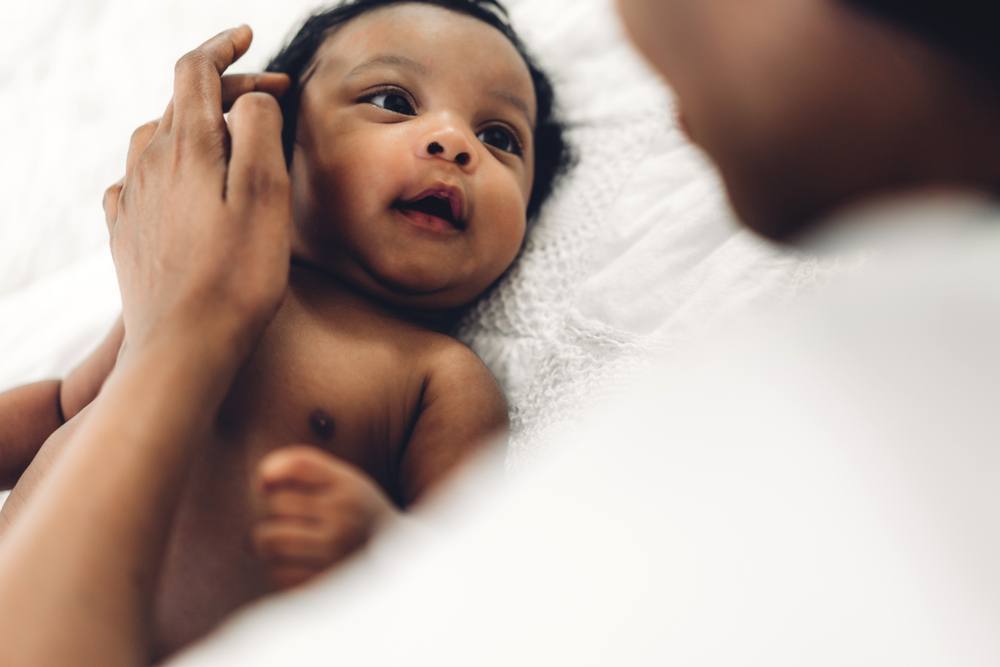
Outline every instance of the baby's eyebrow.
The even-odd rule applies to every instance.
[[[427,75],[430,71],[425,65],[405,56],[394,54],[379,54],[367,61],[355,67],[348,73],[347,78],[351,78],[368,70],[373,68],[385,66],[396,66],[412,70],[422,75]]]
[[[490,91],[490,96],[508,105],[513,107],[523,114],[527,123],[530,128],[535,129],[535,123],[532,119],[531,114],[531,110],[527,102],[522,98],[510,92],[501,90]]]

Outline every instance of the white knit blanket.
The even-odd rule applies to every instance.
[[[548,429],[574,417],[581,399],[613,385],[652,347],[671,345],[747,307],[784,299],[815,280],[819,264],[766,246],[734,225],[717,183],[701,157],[675,129],[669,95],[625,42],[609,0],[510,0],[515,23],[553,76],[579,163],[531,233],[522,259],[498,290],[472,310],[460,333],[488,362],[508,392],[513,418],[512,465],[530,459]],[[168,3],[134,3],[129,0],[52,0],[10,6],[0,31],[0,178],[6,187],[0,210],[0,388],[65,371],[99,339],[119,306],[100,205],[103,188],[121,175],[130,130],[161,112],[170,94],[173,61],[180,54],[221,28],[247,21],[256,29],[256,44],[237,70],[259,69],[313,3],[307,0],[277,3],[270,0],[173,0]]]

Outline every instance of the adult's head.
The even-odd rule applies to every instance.
[[[775,239],[792,235],[815,219],[857,201],[886,193],[932,187],[956,187],[996,192],[1000,185],[1000,84],[1000,31],[993,20],[993,4],[976,0],[758,0],[618,0],[625,23],[638,46],[674,88],[682,117],[691,136],[717,163],[738,214],[753,228]]]

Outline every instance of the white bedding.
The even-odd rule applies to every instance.
[[[577,398],[631,367],[635,354],[654,346],[671,345],[744,308],[786,298],[819,276],[817,261],[793,256],[766,246],[734,225],[715,179],[673,125],[669,94],[638,60],[623,38],[608,0],[510,0],[515,22],[554,76],[580,163],[533,231],[522,260],[506,282],[468,317],[461,334],[489,363],[509,393],[515,428],[510,460],[517,464],[535,451],[545,430],[573,416]],[[11,6],[0,30],[0,173],[5,188],[0,210],[0,388],[66,371],[97,340],[117,312],[117,293],[100,207],[103,188],[120,176],[131,129],[160,114],[169,96],[173,63],[178,55],[220,29],[246,21],[256,29],[256,44],[237,69],[261,68],[299,18],[315,5],[309,0],[133,3],[127,0],[53,0]]]

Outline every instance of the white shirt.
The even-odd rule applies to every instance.
[[[559,436],[547,458],[516,479],[503,479],[492,459],[472,470],[427,514],[428,532],[393,535],[307,590],[262,602],[172,663],[178,665],[334,664],[339,665],[1000,665],[1000,226],[997,211],[958,202],[934,213],[933,224],[915,223],[912,209],[902,209],[825,239],[826,245],[859,244],[874,250],[869,268],[787,312],[766,314],[680,355],[661,361],[613,405],[595,406],[592,418]]]

